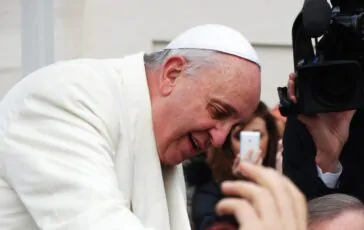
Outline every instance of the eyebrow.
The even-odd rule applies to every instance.
[[[224,107],[227,111],[228,112],[234,115],[239,113],[237,111],[234,107],[227,103],[222,101],[222,100],[215,98],[211,98],[211,102],[217,103]]]

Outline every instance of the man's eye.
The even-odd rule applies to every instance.
[[[209,110],[212,118],[215,119],[223,119],[228,117],[229,115],[228,111],[218,106],[212,106],[214,105],[210,106],[209,105]]]

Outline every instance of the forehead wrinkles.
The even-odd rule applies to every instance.
[[[260,72],[259,68],[256,64],[244,59],[230,55],[223,55],[223,58],[219,58],[221,59],[221,72],[226,78],[227,76],[227,80],[231,80],[239,82],[244,82],[245,85],[252,86],[260,82]]]
[[[225,81],[218,85],[216,91],[221,93],[220,95],[237,109],[238,112],[244,119],[252,113],[259,102],[260,92],[260,71],[258,67],[254,64],[250,62],[239,59],[235,59],[230,62],[226,63],[224,70],[219,74],[224,74]]]
[[[258,90],[260,93],[260,77],[257,73],[257,69],[253,69],[255,64],[249,63],[247,64],[243,61],[239,60],[239,62],[235,62],[227,63],[222,70],[215,72],[220,75],[218,77],[224,78],[220,80],[220,84],[217,86],[219,90],[223,90],[224,92],[228,92],[237,96],[250,96],[248,95],[255,96],[252,92]]]
[[[257,93],[260,94],[260,74],[259,67],[255,64],[251,62],[235,56],[218,53],[216,54],[219,61],[218,65],[205,69],[204,80],[206,84],[204,84],[209,90],[213,94],[234,104],[232,104],[240,113],[242,108],[249,101],[257,96]]]

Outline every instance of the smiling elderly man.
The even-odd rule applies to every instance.
[[[237,31],[221,25],[202,25],[187,30],[170,43],[163,51],[150,54],[139,53],[121,59],[101,60],[76,60],[57,63],[39,70],[28,76],[11,89],[0,104],[0,229],[21,230],[25,229],[66,230],[91,229],[95,230],[128,229],[184,230],[189,229],[182,170],[179,163],[210,147],[222,145],[233,124],[249,119],[258,104],[260,95],[260,69],[256,53],[247,40]]]

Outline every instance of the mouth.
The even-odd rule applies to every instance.
[[[201,149],[197,140],[193,137],[191,133],[189,133],[188,136],[189,139],[193,148],[193,149],[196,153],[200,152]]]

